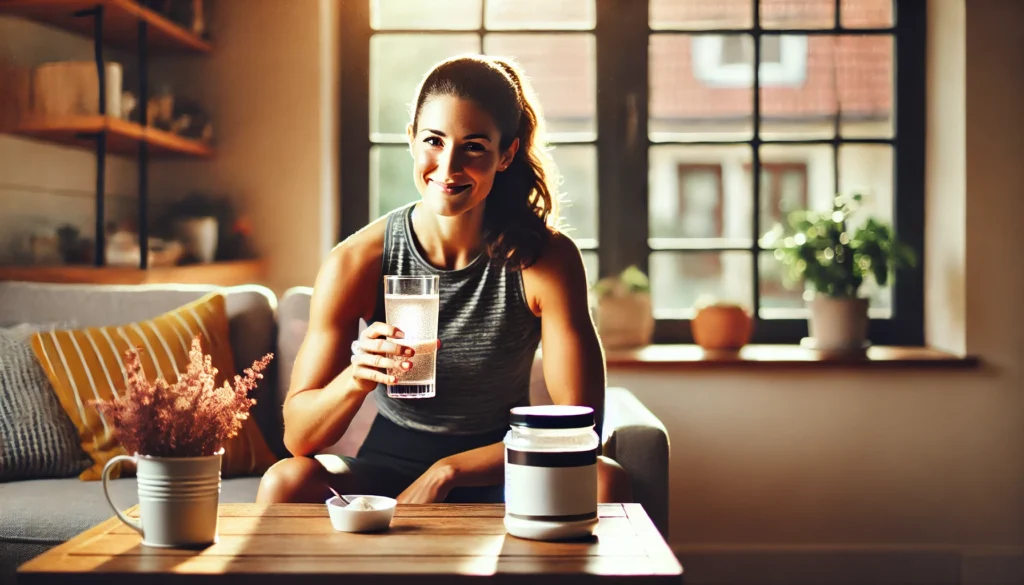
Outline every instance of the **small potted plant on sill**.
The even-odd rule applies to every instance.
[[[787,226],[778,225],[762,238],[761,247],[774,250],[774,254],[786,270],[786,283],[790,288],[803,283],[810,312],[808,325],[809,335],[801,344],[812,349],[831,352],[862,352],[869,344],[867,338],[869,298],[860,295],[860,289],[866,278],[873,278],[880,287],[888,286],[896,270],[915,266],[917,259],[913,249],[897,239],[890,224],[870,216],[860,227],[850,228],[849,219],[860,207],[862,195],[856,194],[851,197],[837,196],[829,212],[804,210],[790,213]]]
[[[629,266],[620,274],[602,279],[593,286],[592,292],[596,302],[595,319],[599,336],[605,349],[620,349],[640,347],[650,344],[653,336],[654,320],[648,277],[637,266]]]
[[[110,401],[90,401],[112,428],[113,436],[129,455],[119,455],[108,460],[102,474],[103,488],[108,502],[120,520],[141,534],[143,546],[168,548],[193,548],[209,545],[217,541],[219,495],[221,488],[221,464],[225,441],[238,434],[256,400],[248,397],[273,357],[269,353],[245,370],[245,376],[235,376],[233,386],[226,381],[219,388],[216,384],[217,369],[212,366],[212,358],[201,351],[200,336],[192,340],[189,366],[173,386],[162,378],[150,383],[143,372],[138,349],[132,348],[125,353],[126,390]],[[122,462],[135,463],[141,523],[125,516],[110,498],[107,486],[111,469]]]
[[[702,295],[694,305],[695,313],[690,323],[691,332],[695,343],[706,352],[727,354],[737,352],[748,343],[753,332],[754,322],[749,308],[740,303],[717,298],[710,295]]]

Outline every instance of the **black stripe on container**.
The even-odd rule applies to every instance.
[[[587,513],[571,515],[528,515],[508,513],[508,516],[517,519],[531,521],[544,521],[567,522],[571,522],[597,519],[597,511],[591,513]]]
[[[549,467],[553,468],[564,467],[579,467],[591,465],[595,465],[597,461],[598,448],[585,451],[548,452],[522,451],[511,449],[507,449],[508,464],[535,467]]]

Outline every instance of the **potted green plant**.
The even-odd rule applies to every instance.
[[[810,310],[808,346],[825,351],[861,350],[867,346],[867,335],[869,299],[860,295],[861,286],[867,278],[873,278],[879,286],[888,286],[897,270],[916,265],[917,259],[913,249],[897,239],[890,224],[871,216],[856,228],[850,226],[849,218],[859,210],[862,197],[857,193],[851,197],[837,196],[829,212],[803,210],[790,213],[787,226],[778,225],[762,238],[761,247],[771,250],[786,269],[786,286],[803,285]]]
[[[611,349],[640,347],[650,344],[653,336],[654,320],[650,292],[649,278],[637,266],[629,266],[619,274],[601,279],[593,286],[592,291],[596,301],[595,319],[598,332],[605,347]]]

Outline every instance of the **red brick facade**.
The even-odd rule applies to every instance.
[[[801,84],[762,87],[761,104],[763,117],[800,120],[819,118],[842,112],[844,116],[859,118],[887,118],[892,108],[893,42],[889,35],[834,36],[809,35],[806,46],[806,69]],[[694,76],[691,35],[654,33],[650,43],[650,80],[649,113],[653,119],[731,119],[751,116],[752,88],[716,87]],[[593,44],[574,36],[547,37],[541,42],[531,42],[528,37],[508,37],[488,52],[515,53],[541,96],[548,118],[593,118],[595,111],[594,96],[595,78]],[[662,23],[671,28],[734,28],[751,26],[751,0],[651,0],[651,15],[656,29]],[[830,27],[834,24],[834,0],[762,0],[761,15],[765,28]],[[842,25],[848,27],[883,27],[892,25],[892,0],[842,0]],[[560,5],[559,0],[551,0],[552,7]]]

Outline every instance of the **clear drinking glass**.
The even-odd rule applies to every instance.
[[[396,343],[413,348],[416,354],[410,359],[412,366],[408,371],[399,368],[391,369],[388,373],[396,378],[396,383],[387,385],[387,396],[398,398],[427,398],[435,396],[435,379],[439,302],[439,279],[438,275],[424,276],[388,276],[384,277],[386,322],[402,331],[405,337],[391,340]]]

